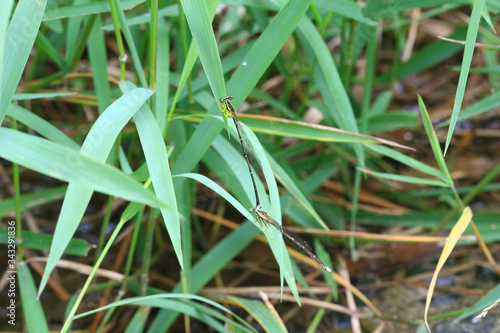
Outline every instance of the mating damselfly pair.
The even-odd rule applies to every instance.
[[[254,159],[260,166],[260,161],[255,153],[251,143],[246,134],[245,131],[238,118],[234,107],[230,101],[234,98],[231,95],[220,99],[220,103],[222,104],[221,110],[226,117],[230,117],[232,118],[237,131],[242,149],[248,168],[255,194],[256,205],[250,209],[250,212],[256,214],[256,220],[263,226],[268,227],[273,226],[297,246],[300,248],[320,265],[324,269],[328,272],[333,271],[327,266],[314,254],[312,249],[309,244],[298,236],[286,229],[285,229],[266,212],[262,210],[258,192],[255,180],[250,161],[250,158]]]

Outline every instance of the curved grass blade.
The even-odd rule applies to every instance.
[[[239,317],[231,311],[219,304],[211,300],[201,296],[189,294],[181,293],[169,293],[167,294],[159,294],[151,295],[140,297],[133,297],[118,301],[96,309],[74,316],[74,319],[78,319],[101,311],[120,306],[129,305],[154,306],[161,306],[162,303],[158,303],[157,301],[174,299],[172,300],[194,300],[205,303],[223,312],[225,312],[233,316]],[[167,306],[171,310],[175,310],[175,307]],[[189,302],[183,302],[185,305],[190,306]],[[206,311],[209,311],[209,308],[206,308]],[[196,308],[199,310],[201,308]],[[167,305],[166,303],[163,304]]]
[[[432,176],[437,178],[444,182],[447,182],[447,179],[442,171],[432,167],[428,165],[410,157],[399,152],[393,149],[387,147],[376,145],[366,145],[367,148],[376,152],[384,155],[393,159],[414,169]]]
[[[136,124],[142,148],[146,159],[147,165],[157,197],[163,202],[169,202],[171,209],[160,208],[164,221],[181,268],[184,267],[181,243],[180,226],[179,214],[177,208],[177,201],[170,168],[166,147],[159,126],[148,105],[145,102],[134,116],[134,120]],[[131,82],[120,83],[120,88],[125,92],[133,91],[135,87]]]
[[[283,168],[274,160],[270,154],[267,154],[267,157],[271,165],[274,172],[275,172],[275,176],[286,189],[297,201],[299,205],[305,208],[310,215],[320,226],[326,230],[329,230],[325,223],[321,218],[307,198],[293,180]]]
[[[428,323],[427,317],[431,302],[432,296],[438,275],[444,264],[454,248],[456,244],[467,227],[472,219],[472,212],[470,208],[466,207],[463,211],[461,216],[449,234],[448,239],[443,249],[429,286],[426,302],[424,316],[424,320],[427,330],[431,333],[430,327]]]
[[[477,312],[481,312],[481,315],[485,316],[485,310],[498,302],[499,297],[500,293],[500,283],[492,289],[484,296],[471,307],[469,308],[455,319],[455,322],[459,321],[471,316]]]
[[[15,119],[29,127],[48,139],[53,142],[58,143],[72,149],[79,150],[80,146],[53,125],[44,119],[30,111],[20,106],[11,103],[7,111],[7,115]]]
[[[119,133],[138,109],[154,92],[141,88],[124,95],[107,108],[105,112],[99,117],[87,136],[81,150],[81,154],[74,152],[79,157],[88,159],[101,166],[108,156]],[[74,233],[82,217],[94,190],[100,190],[96,187],[88,188],[89,183],[71,181],[63,203],[54,234],[54,239],[44,273],[39,288],[39,294],[43,291],[50,273],[61,256],[69,240]],[[137,193],[144,192],[151,196],[155,201],[160,202],[151,192],[138,183],[134,182],[134,186],[138,186]],[[105,185],[105,189],[119,185],[120,180],[113,176],[110,184]],[[91,166],[81,172],[94,172],[95,168]],[[125,177],[128,183],[133,180],[120,172],[120,177]],[[101,182],[104,184],[109,180],[105,177]],[[121,193],[110,193],[119,197]],[[131,201],[146,202],[135,199],[130,199]],[[160,204],[156,206],[165,206],[165,204]],[[115,168],[107,167],[113,170]]]
[[[244,120],[245,124],[251,128],[254,132],[269,134],[278,136],[298,138],[308,140],[315,140],[323,142],[338,142],[353,143],[376,144],[384,144],[390,146],[412,150],[415,149],[400,144],[396,142],[368,135],[352,132],[337,128],[318,124],[314,124],[298,121],[294,121],[286,119],[267,116],[253,115],[247,114],[243,114],[239,117]]]
[[[99,192],[124,198],[128,200],[141,202],[156,207],[166,207],[166,204],[160,201],[149,191],[142,189],[141,185],[115,168],[98,162],[93,159],[65,147],[50,142],[46,140],[6,128],[0,128],[0,156],[10,161],[57,179],[69,182],[74,182],[87,189],[92,188]]]
[[[231,303],[239,306],[246,310],[260,325],[266,332],[288,332],[282,320],[277,313],[269,310],[262,302],[258,301],[245,299],[240,297],[229,297]]]

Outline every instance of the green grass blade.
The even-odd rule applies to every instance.
[[[217,45],[212,27],[211,21],[207,6],[206,1],[193,1],[181,0],[188,23],[195,43],[197,47],[199,56],[209,83],[216,100],[226,96],[226,93],[222,68]]]
[[[127,326],[125,333],[127,333],[144,332],[147,321],[151,311],[154,310],[150,307],[145,306],[147,307],[140,307],[134,314]]]
[[[190,289],[192,293],[196,293],[204,286],[212,280],[215,275],[220,273],[221,269],[226,266],[228,262],[238,254],[256,237],[259,232],[251,223],[245,222],[236,230],[232,232],[208,251],[192,268],[190,280],[191,284]],[[164,332],[175,319],[180,314],[172,311],[161,310],[156,316],[148,331],[149,333],[158,332]],[[173,292],[181,292],[182,286],[179,282],[173,290]]]
[[[70,17],[85,16],[92,15],[90,14],[106,13],[110,11],[110,7],[108,2],[97,1],[95,2],[90,2],[83,4],[75,4],[68,6],[50,10],[47,10],[43,18],[43,21],[52,20],[56,20]],[[124,10],[132,9],[138,5],[145,2],[145,0],[125,0],[121,1],[121,5]]]
[[[255,220],[254,216],[250,213],[248,209],[244,207],[241,203],[222,187],[209,178],[205,176],[200,174],[190,173],[175,175],[175,177],[180,177],[189,178],[195,180],[209,188],[215,192],[227,201],[235,208],[246,218],[251,221],[260,229],[259,224]]]
[[[31,193],[25,193],[20,196],[20,207],[22,211],[26,211],[35,208],[54,202],[63,198],[67,188],[66,184],[63,186],[57,187]],[[0,216],[4,216],[10,212],[14,212],[15,208],[15,202],[14,198],[8,198],[0,201]]]
[[[120,1],[115,2],[118,12],[118,19],[120,24],[120,28],[123,35],[127,43],[130,53],[135,72],[138,77],[141,87],[149,87],[142,67],[142,63],[131,31],[127,23],[126,18],[124,12],[124,7]]]
[[[251,48],[244,58],[246,66],[239,66],[227,84],[227,92],[234,95],[234,106],[238,107],[245,98],[250,93],[280,50],[285,42],[296,27],[296,25],[307,9],[311,1],[306,1],[292,0],[271,22]],[[207,150],[210,144],[218,134],[222,128],[222,124],[215,120],[211,119],[205,119],[197,129],[186,146],[173,168],[173,174],[182,173],[193,169]],[[210,110],[210,114],[216,115],[220,115],[220,111],[215,102],[213,106]]]
[[[367,130],[362,133],[371,134],[375,132],[391,132],[399,129],[416,130],[418,129],[420,125],[418,119],[418,114],[414,113],[409,113],[405,111],[393,111],[382,114],[370,114],[367,118]]]
[[[413,74],[422,72],[431,67],[441,63],[447,60],[465,47],[461,44],[448,42],[448,41],[439,40],[435,42],[417,52],[406,62],[398,67],[396,73],[388,72],[380,75],[376,80],[380,83],[388,83],[393,79],[400,80]],[[455,30],[452,34],[446,37],[451,39],[462,40],[465,38],[467,30],[467,26],[465,26]]]
[[[24,316],[25,328],[28,332],[37,332],[44,333],[49,331],[45,315],[41,304],[37,297],[36,287],[29,269],[27,265],[23,262],[17,264],[18,275],[17,273],[20,293],[20,298]]]
[[[238,305],[247,311],[262,327],[266,332],[288,332],[282,320],[278,315],[277,312],[272,312],[260,301],[250,300],[239,297],[232,297],[232,300]]]
[[[219,304],[207,298],[190,294],[180,294],[172,293],[170,294],[158,294],[139,297],[133,297],[109,304],[100,308],[83,313],[75,316],[74,319],[80,318],[105,310],[119,306],[130,305],[149,306],[158,307],[178,312],[178,311],[188,313],[201,320],[204,319],[200,314],[210,314],[211,316],[204,318],[208,319],[214,316],[221,320],[228,321],[227,317],[213,311],[211,307],[215,308],[222,312],[226,313],[232,316],[237,316],[231,311]],[[167,302],[170,300],[183,300],[183,303]],[[182,303],[192,310],[197,310],[195,311],[186,311],[186,308],[182,307]],[[198,301],[206,304],[208,306],[203,306],[202,305],[191,301]]]
[[[99,192],[124,198],[128,200],[141,202],[155,207],[167,205],[160,201],[149,191],[144,190],[141,185],[115,168],[98,162],[71,149],[58,145],[46,140],[6,128],[0,128],[0,156],[12,162],[34,170],[38,172],[63,181],[74,182],[87,189],[92,188]]]
[[[500,90],[491,95],[484,98],[480,100],[476,103],[468,107],[461,112],[458,116],[456,120],[457,122],[465,120],[482,114],[500,106]],[[449,119],[436,126],[438,129],[450,124],[451,120]]]
[[[69,148],[77,150],[80,149],[80,146],[53,125],[48,122],[44,119],[26,109],[15,104],[10,104],[6,114],[24,124],[30,128],[34,130],[51,141],[65,146]]]
[[[366,147],[380,154],[382,154],[395,160],[412,168],[416,170],[437,178],[443,181],[443,182],[447,182],[447,179],[443,172],[426,164],[414,159],[395,150],[391,149],[387,147],[374,145],[367,145]]]
[[[368,174],[376,176],[380,178],[391,180],[422,185],[436,186],[445,187],[450,187],[447,183],[441,181],[428,179],[409,176],[399,175],[387,173],[383,173],[364,169],[358,169]]]
[[[493,304],[498,301],[500,293],[500,284],[492,289],[484,296],[471,307],[464,312],[455,319],[455,321],[459,321],[478,313],[482,311]]]
[[[83,46],[82,42],[83,42],[82,38],[86,38],[83,32],[88,28],[88,24],[90,24],[90,17],[76,16],[68,17],[64,33],[65,48],[64,48],[66,52],[65,57],[65,73],[69,73],[71,71],[75,69],[76,63],[73,61],[81,57],[82,51],[81,46]],[[85,0],[75,0],[75,5],[88,2]]]
[[[11,13],[12,7],[14,3],[14,0],[5,0],[2,4],[3,8],[0,12],[0,83],[4,81],[4,75],[5,70],[4,61],[5,45],[7,37],[7,29]],[[7,98],[0,93],[0,106],[4,105],[2,101],[3,99],[7,100]],[[0,111],[1,113],[1,108]]]
[[[136,124],[141,144],[146,160],[148,168],[157,197],[164,202],[168,202],[172,209],[167,209],[160,207],[163,218],[179,262],[182,268],[184,265],[181,245],[180,222],[177,207],[177,201],[173,184],[166,147],[163,138],[162,134],[149,106],[145,103],[134,116],[134,120]],[[124,83],[120,83],[120,87],[124,92],[133,91],[134,85],[128,82]]]
[[[310,0],[291,0],[281,9],[273,20],[269,24],[249,51],[245,56],[242,63],[236,70],[227,85],[227,89],[228,93],[234,95],[234,104],[237,108],[242,102],[251,92],[268,67],[274,59],[290,35],[295,29],[308,8],[311,2]]]
[[[59,69],[63,69],[65,65],[65,61],[64,60],[56,48],[46,35],[42,34],[38,34],[35,43],[36,41],[36,46],[45,53],[58,65]]]
[[[313,140],[323,142],[363,143],[368,144],[384,144],[401,148],[411,149],[395,142],[371,136],[323,125],[290,120],[265,116],[260,116],[248,115],[242,114],[239,118],[255,132],[273,135],[273,136],[290,137],[308,140]]]
[[[161,133],[165,133],[167,121],[167,117],[169,94],[169,84],[170,44],[169,28],[165,20],[159,18],[158,25],[158,38],[157,69],[157,85],[156,89],[161,93],[155,94],[155,116],[160,127]]]
[[[49,250],[52,242],[53,236],[48,234],[39,233],[22,230],[22,245],[24,248],[28,248],[36,250]],[[69,243],[67,248],[65,249],[64,253],[69,255],[86,256],[92,247],[88,242],[82,239],[72,238]],[[0,244],[8,244],[8,237],[6,228],[5,229],[0,230]]]
[[[463,58],[456,95],[446,141],[444,153],[446,154],[452,135],[454,131],[464,96],[466,85],[476,41],[480,22],[484,5],[486,0],[475,0],[473,3],[473,7],[468,27]]]
[[[448,183],[448,186],[453,187],[453,181],[450,174],[447,166],[441,149],[440,144],[424,103],[421,97],[419,95],[418,100],[422,118],[425,130],[432,148],[434,156],[441,170],[446,178],[446,182]]]
[[[281,166],[276,160],[275,161],[269,153],[267,157],[274,172],[276,177],[285,188],[297,201],[299,205],[305,208],[310,215],[318,224],[320,226],[326,230],[329,230],[325,223],[318,214],[312,205],[293,180],[288,174]]]
[[[2,95],[0,107],[0,122],[2,122],[17,87],[31,51],[39,29],[47,0],[34,1],[30,0],[21,0],[17,5],[16,9],[9,25],[7,32],[3,57],[3,72],[0,83],[0,90]]]
[[[104,34],[101,29],[102,25],[102,19],[98,16],[95,21],[87,42],[87,50],[92,70],[93,80],[95,87],[95,92],[97,99],[99,115],[111,104],[111,91],[108,79],[107,72],[108,59],[106,53],[106,48]]]
[[[146,89],[141,88],[126,94],[113,103],[98,119],[89,133],[81,149],[81,154],[74,152],[81,159],[89,159],[101,167],[106,167],[113,170],[111,167],[100,164],[105,161],[119,133],[138,109],[154,93]],[[70,182],[58,220],[57,226],[54,233],[54,239],[39,290],[40,294],[43,290],[50,274],[63,252],[71,235],[73,235],[84,213],[94,189],[99,191],[98,187],[88,188],[90,178],[84,182]],[[99,180],[106,188],[121,185],[119,184],[105,184],[110,181],[115,183],[124,179],[124,184],[132,182],[139,193],[143,192],[152,197],[154,201],[161,202],[151,192],[122,173],[114,170],[120,176],[104,175],[109,178]],[[94,173],[95,168],[91,165],[82,171]],[[119,193],[108,193],[119,197],[124,195]],[[144,200],[130,199],[128,200],[146,203]],[[75,171],[70,174],[79,174]]]
[[[15,93],[12,100],[27,100],[42,99],[49,98],[47,99],[54,98],[68,96],[76,94],[77,93],[71,92],[66,93],[60,92],[55,92],[51,93]]]
[[[315,0],[314,3],[317,7],[327,11],[331,11],[343,16],[371,26],[376,26],[377,23],[365,17],[362,13],[362,8],[360,4],[354,2],[343,0],[327,1],[329,0]]]
[[[268,212],[272,218],[281,224],[281,209],[279,193],[273,174],[272,170],[260,144],[252,132],[247,131],[248,138],[251,142],[256,153],[260,158],[262,168],[269,191],[271,204],[268,204],[267,196],[260,196],[264,210]],[[289,256],[286,251],[282,235],[278,231],[272,228],[266,232],[270,233],[271,242],[269,242],[273,254],[280,265],[280,270],[285,278],[292,292],[298,301],[298,293]],[[225,161],[225,164],[229,166],[235,175],[239,175],[242,171],[247,172],[246,163],[240,153],[236,153],[231,145],[220,136],[214,141],[213,146]],[[240,177],[239,181],[245,181],[244,189],[247,191],[247,196],[252,198],[252,207],[253,205],[253,194],[249,194],[248,192],[252,193],[253,189],[249,177]],[[261,189],[260,180],[256,179],[257,187]],[[232,136],[236,139],[236,133]],[[233,163],[238,160],[240,163]]]
[[[317,61],[317,67],[315,71],[315,76],[320,84],[319,85],[320,90],[328,105],[330,106],[325,116],[328,120],[334,119],[341,128],[351,132],[358,133],[359,131],[352,106],[335,64],[328,48],[321,36],[310,20],[304,18],[299,25],[299,35],[303,43],[309,47],[314,55],[314,61]],[[364,155],[360,145],[354,145],[353,148],[357,156],[358,162],[361,167],[364,167]]]

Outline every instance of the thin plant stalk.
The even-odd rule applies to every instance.
[[[109,239],[105,247],[94,266],[85,283],[66,320],[62,329],[61,328],[61,333],[65,333],[68,332],[74,316],[77,310],[97,271],[109,250],[123,227],[127,221],[123,219],[121,219]]]

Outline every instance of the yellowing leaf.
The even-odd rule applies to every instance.
[[[425,309],[424,318],[425,324],[428,331],[431,332],[428,322],[427,317],[428,312],[437,278],[437,277],[445,262],[451,253],[457,242],[469,224],[472,219],[472,212],[470,208],[466,207],[463,212],[460,218],[451,231],[449,235],[446,243],[443,249],[434,273],[428,290]]]

